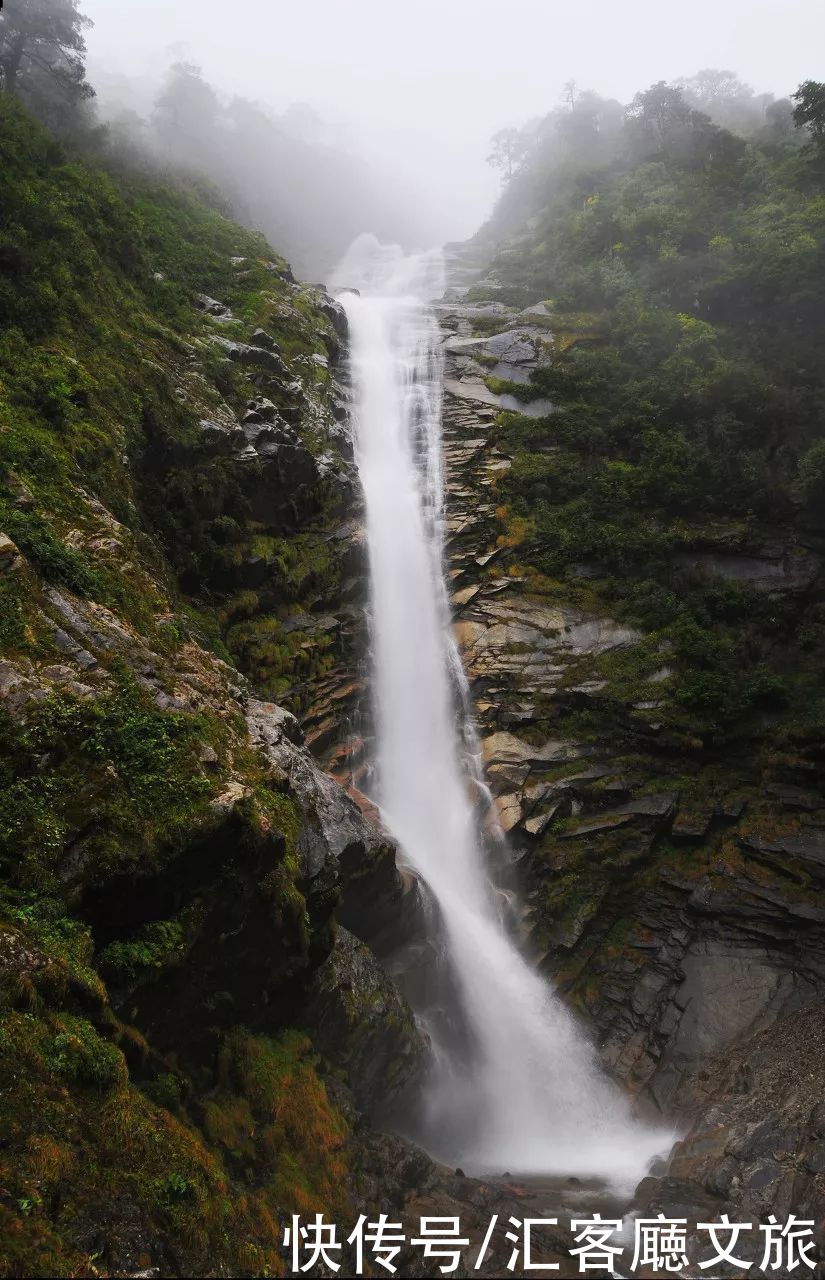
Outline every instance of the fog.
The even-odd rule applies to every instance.
[[[624,103],[654,81],[690,76],[702,67],[730,67],[758,93],[789,94],[801,80],[820,74],[816,53],[825,43],[825,8],[820,0],[693,0],[689,7],[663,6],[660,0],[584,0],[575,4],[553,0],[421,0],[410,8],[380,0],[237,0],[231,5],[212,0],[83,0],[81,7],[97,24],[88,35],[90,80],[97,86],[104,110],[126,106],[148,115],[167,68],[176,61],[196,64],[227,105],[236,94],[279,116],[296,103],[311,105],[321,118],[315,143],[335,151],[366,179],[351,206],[359,204],[370,186],[377,192],[375,222],[365,207],[363,229],[395,234],[410,246],[469,236],[490,212],[502,179],[486,162],[491,134],[545,114],[556,104],[567,80]],[[308,252],[303,269],[328,270],[330,247]],[[348,168],[343,165],[340,182],[346,187]]]

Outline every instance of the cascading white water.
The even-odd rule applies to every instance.
[[[474,1170],[599,1175],[623,1186],[637,1181],[652,1156],[668,1147],[673,1136],[634,1121],[627,1101],[599,1070],[593,1049],[555,993],[530,967],[503,924],[486,870],[484,850],[463,757],[464,749],[453,675],[460,663],[453,640],[443,570],[441,400],[442,374],[441,335],[428,301],[443,292],[443,266],[439,252],[408,257],[366,235],[357,240],[336,273],[336,285],[360,290],[339,294],[349,320],[357,464],[365,496],[370,567],[378,799],[386,823],[435,900],[461,1033],[452,1037],[424,1013],[433,1037],[436,1062],[428,1092],[422,1139],[438,1157]]]

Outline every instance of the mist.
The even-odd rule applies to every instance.
[[[235,135],[232,180],[205,141],[197,160],[218,183],[244,187],[239,215],[258,224],[307,276],[327,275],[349,232],[372,231],[412,249],[469,237],[488,216],[501,189],[501,176],[487,163],[491,134],[545,116],[557,105],[568,80],[623,104],[654,81],[687,78],[706,66],[730,68],[759,95],[787,96],[802,79],[814,73],[810,54],[825,38],[825,10],[814,0],[717,3],[699,0],[687,10],[671,11],[650,0],[632,0],[621,8],[603,0],[577,6],[516,0],[508,6],[459,0],[447,6],[426,0],[408,14],[377,0],[318,0],[313,5],[241,0],[230,9],[216,0],[181,0],[174,7],[156,0],[88,0],[83,7],[96,24],[88,34],[89,70],[105,118],[128,108],[148,120],[173,63],[195,64],[226,110],[239,97],[276,121],[296,120],[296,106],[316,121],[314,136],[284,141],[268,175],[261,172],[266,158]],[[287,212],[267,214],[273,191],[292,185],[295,199]],[[298,234],[294,205],[305,197]],[[297,143],[316,152],[299,160]],[[306,175],[324,171],[320,186]]]

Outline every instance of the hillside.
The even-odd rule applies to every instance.
[[[476,321],[479,333],[503,327],[496,311],[507,303],[542,354],[521,399],[550,400],[553,412],[544,416],[502,415],[495,438],[514,460],[500,486],[502,534],[547,593],[599,601],[647,632],[647,640],[606,677],[622,685],[641,682],[667,659],[668,676],[658,684],[656,718],[675,750],[712,751],[751,737],[815,748],[825,730],[820,680],[822,602],[818,587],[822,551],[825,441],[822,283],[825,278],[825,211],[821,150],[790,130],[766,127],[748,142],[718,127],[656,86],[638,99],[622,129],[605,142],[597,104],[589,100],[549,125],[555,151],[539,143],[471,250],[490,270],[465,299],[489,307]],[[494,248],[502,218],[511,222],[521,200],[521,232]],[[504,392],[512,368],[503,363],[487,383]],[[657,111],[674,117],[659,130]]]
[[[238,220],[263,232],[288,258],[296,272],[308,280],[326,279],[355,237],[368,227],[386,242],[430,243],[438,240],[437,215],[415,198],[412,182],[389,181],[362,157],[342,126],[330,127],[308,104],[295,104],[281,115],[237,93],[226,103],[198,68],[182,62],[171,65],[158,85],[109,73],[105,64],[92,65],[91,74],[97,91],[96,118],[105,122],[109,143],[115,156],[128,155],[134,165],[208,177],[224,194]]]
[[[819,1140],[812,1095],[797,1063],[814,1060],[822,1035],[825,704],[823,700],[823,539],[825,210],[817,136],[787,130],[737,138],[670,100],[673,122],[659,133],[652,89],[624,119],[607,103],[606,139],[590,102],[577,122],[558,112],[509,186],[494,217],[471,243],[451,247],[451,286],[441,312],[447,338],[446,442],[451,499],[449,556],[459,639],[472,687],[489,780],[518,865],[512,877],[528,898],[525,928],[540,964],[597,1031],[604,1063],[632,1088],[694,1126],[662,1182],[643,1182],[637,1202],[658,1212],[728,1210],[758,1218],[793,1207],[821,1220],[822,1181],[802,1151]]]
[[[280,1217],[284,1212],[344,1209],[354,1191],[358,1117],[344,1082],[328,1095],[307,1031],[314,1016],[340,1028],[330,1049],[346,1079],[349,1052],[376,1103],[401,1088],[420,1052],[409,1012],[360,942],[332,925],[332,910],[353,877],[362,887],[347,922],[365,932],[398,912],[400,893],[392,846],[308,756],[297,721],[264,697],[274,691],[307,701],[310,679],[327,670],[340,623],[319,625],[329,590],[347,569],[340,511],[353,505],[348,439],[338,422],[346,392],[336,378],[342,315],[330,298],[294,282],[289,268],[262,240],[227,221],[186,188],[110,176],[93,160],[68,153],[6,96],[0,95],[0,160],[5,188],[0,230],[0,1006],[2,1145],[0,1149],[0,1271],[6,1275],[123,1273],[155,1266],[170,1274],[281,1274]],[[255,677],[256,697],[231,660],[234,653]],[[369,1001],[371,1024],[361,1026],[361,1000]],[[383,1002],[388,1022],[375,1022],[376,1001]]]

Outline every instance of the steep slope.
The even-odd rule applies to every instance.
[[[360,1119],[343,1082],[330,1097],[305,1028],[339,1010],[340,1034],[324,1042],[327,1059],[360,1084],[365,1055],[370,1061],[370,1107],[396,1096],[414,1072],[423,1052],[409,1012],[365,946],[334,925],[333,910],[366,937],[399,916],[404,894],[389,841],[315,764],[289,711],[253,695],[230,655],[242,658],[260,694],[284,694],[300,709],[347,650],[341,588],[357,510],[348,455],[345,390],[336,379],[343,318],[329,297],[298,284],[262,240],[225,220],[186,190],[109,177],[91,158],[71,157],[5,96],[0,99],[0,153],[4,190],[0,229],[0,993],[0,1271],[9,1275],[135,1272],[149,1267],[176,1274],[281,1274],[280,1221],[290,1211],[344,1213],[356,1192]],[[434,1175],[422,1156],[406,1191]]]
[[[321,1213],[345,1235],[362,1213],[388,1215],[414,1237],[422,1214],[456,1216],[478,1249],[491,1219],[521,1213],[526,1190],[445,1170],[412,1145],[373,1126],[408,1109],[429,1054],[409,1008],[378,958],[405,944],[421,952],[419,891],[396,870],[395,849],[356,787],[365,744],[348,732],[347,709],[357,697],[365,577],[349,430],[342,312],[328,295],[300,283],[261,239],[227,221],[192,190],[105,171],[94,157],[67,153],[7,98],[0,98],[0,149],[5,195],[0,223],[0,1243],[0,1274],[281,1275],[290,1263],[282,1232],[293,1216]],[[512,1249],[502,1231],[477,1273],[499,1275]],[[421,1250],[405,1245],[397,1262],[401,1275],[429,1275]],[[535,1245],[557,1261],[565,1239],[546,1231]],[[353,1248],[344,1248],[342,1269],[355,1268]]]
[[[596,1030],[607,1067],[659,1106],[699,1121],[671,1183],[644,1193],[656,1208],[721,1206],[759,1216],[804,1211],[820,1220],[823,1186],[814,1155],[820,1123],[811,1094],[775,1087],[820,1040],[825,972],[822,628],[823,312],[815,297],[825,275],[821,161],[791,139],[721,137],[700,120],[640,154],[633,131],[605,157],[587,151],[533,177],[546,199],[509,243],[480,238],[454,250],[451,289],[442,310],[448,353],[447,425],[454,606],[501,818],[517,854],[514,877],[529,894],[525,928],[539,960]]]

